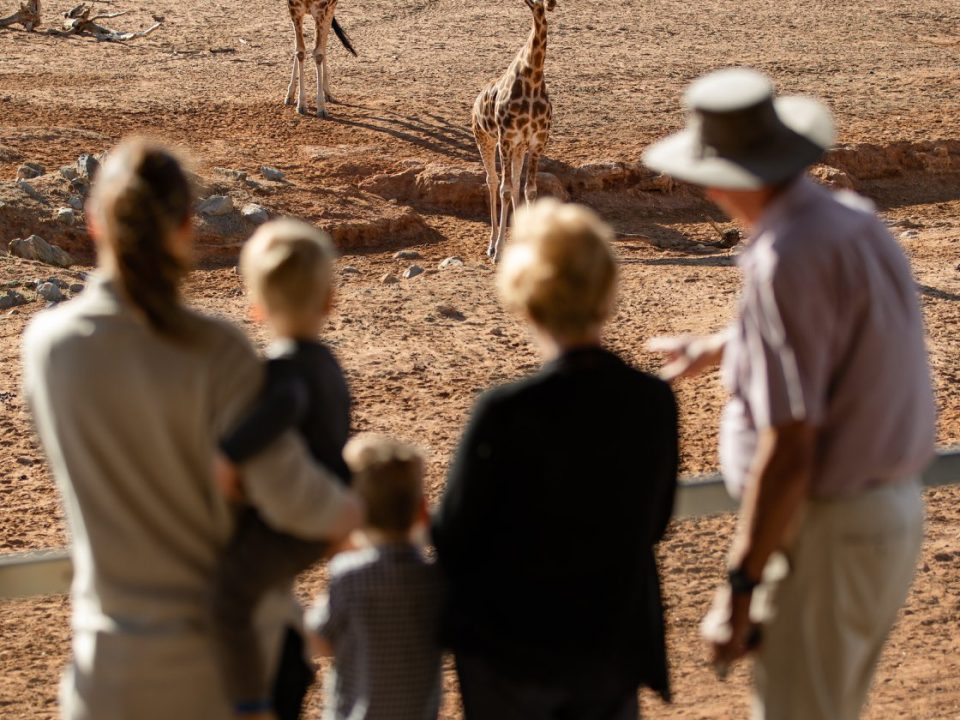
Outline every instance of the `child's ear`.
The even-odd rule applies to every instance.
[[[250,303],[249,311],[251,319],[258,324],[263,324],[267,317],[266,311],[260,303],[255,301]]]

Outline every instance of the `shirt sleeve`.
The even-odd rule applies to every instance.
[[[274,529],[308,540],[329,540],[328,532],[341,512],[346,492],[332,474],[313,462],[303,440],[295,433],[288,430],[283,433],[268,447],[244,463],[242,470],[247,500]],[[211,399],[213,427],[217,437],[221,437],[247,412],[263,380],[263,366],[246,340],[234,330],[215,354],[214,364],[210,372]]]
[[[655,499],[658,515],[656,520],[653,544],[663,539],[672,516],[677,488],[677,479],[679,467],[679,443],[678,410],[676,400],[671,388],[664,382],[663,391],[664,418],[659,427],[664,434],[661,446],[660,466],[655,474],[659,481],[656,488],[658,494]]]
[[[446,574],[456,574],[469,566],[471,548],[477,546],[477,540],[489,531],[490,512],[497,500],[498,456],[496,438],[495,406],[488,394],[477,402],[454,456],[443,496],[432,523],[432,538],[440,565]]]
[[[829,290],[821,273],[811,271],[811,263],[801,258],[776,258],[767,269],[747,279],[736,336],[740,366],[738,377],[738,393],[747,403],[757,428],[774,427],[797,421],[818,425],[823,422],[830,382],[830,344],[836,322],[836,312],[831,303]]]
[[[304,380],[288,370],[282,361],[274,360],[269,363],[264,390],[253,408],[220,444],[221,450],[232,462],[239,464],[260,453],[286,431],[298,426],[306,411],[309,401],[309,390]]]
[[[336,647],[338,640],[342,637],[346,615],[344,611],[343,590],[335,581],[331,583],[329,593],[319,595],[314,605],[305,612],[304,622],[307,631],[328,641],[332,646]]]

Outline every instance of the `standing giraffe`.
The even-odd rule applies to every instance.
[[[547,41],[546,11],[555,9],[556,0],[523,0],[533,13],[533,26],[528,40],[505,73],[481,92],[475,101],[472,114],[472,127],[485,169],[491,209],[491,235],[487,253],[496,263],[506,232],[509,205],[518,208],[521,176],[525,156],[528,157],[525,190],[525,200],[529,203],[536,199],[538,163],[549,137],[552,121],[552,104],[548,95],[543,72]],[[502,177],[499,186],[500,214],[498,223],[496,156],[499,149]]]
[[[303,34],[303,20],[306,15],[311,15],[315,21],[316,31],[315,46],[313,52],[317,76],[317,116],[323,118],[329,117],[326,107],[326,102],[337,103],[336,99],[329,92],[329,71],[327,59],[327,40],[331,27],[346,49],[356,57],[357,54],[348,37],[339,24],[334,16],[337,0],[288,0],[288,5],[295,32],[295,50],[292,74],[285,101],[285,105],[293,105],[296,92],[298,114],[307,114],[304,71],[305,45]]]

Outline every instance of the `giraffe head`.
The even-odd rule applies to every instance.
[[[535,14],[542,14],[544,10],[553,11],[556,6],[556,0],[524,0],[530,9],[534,11]]]

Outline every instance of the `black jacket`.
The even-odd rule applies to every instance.
[[[552,683],[620,673],[626,688],[644,684],[669,698],[662,604],[653,546],[662,538],[673,509],[678,461],[677,414],[674,396],[666,383],[632,368],[608,351],[591,348],[569,352],[528,379],[492,390],[479,398],[457,452],[432,532],[438,558],[448,582],[449,600],[445,623],[445,638],[452,650],[479,653],[514,676]]]
[[[342,454],[350,429],[351,399],[343,372],[336,358],[323,343],[307,340],[286,340],[274,344],[271,348],[273,355],[267,362],[264,384],[256,404],[220,444],[221,451],[233,462],[239,464],[259,453],[290,428],[298,429],[313,457],[346,484],[350,483],[350,473]]]

